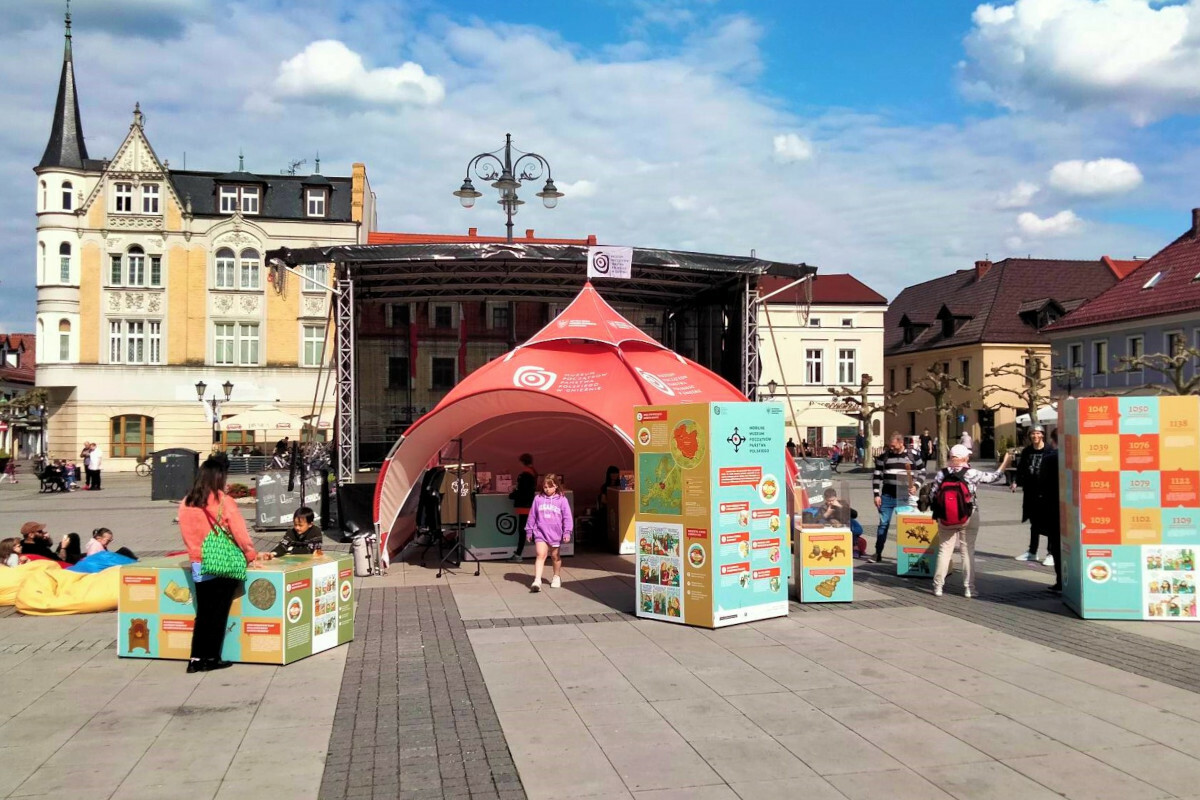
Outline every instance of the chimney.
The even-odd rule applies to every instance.
[[[534,229],[526,229],[526,238],[531,239],[535,238],[535,233]]]
[[[1200,237],[1200,208],[1192,208],[1192,229],[1193,237]]]
[[[984,277],[993,265],[990,260],[981,260],[975,262],[975,270],[977,282],[983,279]]]
[[[478,234],[477,228],[473,227],[468,229],[468,237],[472,238],[476,238]]]

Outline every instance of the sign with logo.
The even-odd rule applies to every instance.
[[[599,246],[590,246],[588,250],[587,275],[589,279],[598,277],[627,279],[631,278],[633,254],[633,248],[629,247]]]

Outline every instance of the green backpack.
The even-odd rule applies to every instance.
[[[203,541],[200,573],[207,576],[245,580],[247,573],[247,561],[241,549],[234,541],[230,532],[221,527],[220,519],[224,509],[219,510],[217,520],[213,520],[212,516],[205,508],[205,513],[211,524],[211,529]]]

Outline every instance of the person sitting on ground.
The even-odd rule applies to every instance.
[[[33,560],[43,559],[47,560],[60,561],[44,524],[39,522],[27,522],[21,527],[22,543],[22,554],[25,558]]]
[[[15,567],[22,563],[21,548],[21,540],[15,537],[11,537],[0,540],[0,565],[8,567]]]
[[[93,530],[91,539],[87,545],[85,556],[90,556],[102,552],[109,551],[110,546],[114,539],[114,535],[112,531],[104,526]],[[132,551],[125,547],[119,547],[114,552],[132,559],[137,560],[136,556]]]
[[[57,554],[60,560],[72,565],[78,563],[84,556],[81,546],[81,540],[78,533],[72,532],[64,536],[59,545],[57,550]]]
[[[313,509],[305,506],[297,509],[293,516],[293,525],[271,552],[262,554],[262,558],[266,560],[287,555],[305,555],[310,554],[321,548],[323,540],[323,533],[319,526],[315,525],[315,514]]]
[[[837,491],[831,487],[825,489],[823,493],[823,502],[819,508],[819,514],[821,521],[827,524],[842,524],[844,506],[837,496]]]

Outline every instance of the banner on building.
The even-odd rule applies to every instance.
[[[633,256],[633,248],[629,247],[601,246],[589,246],[588,251],[587,276],[589,279],[597,277],[627,279],[631,278],[631,272]]]

